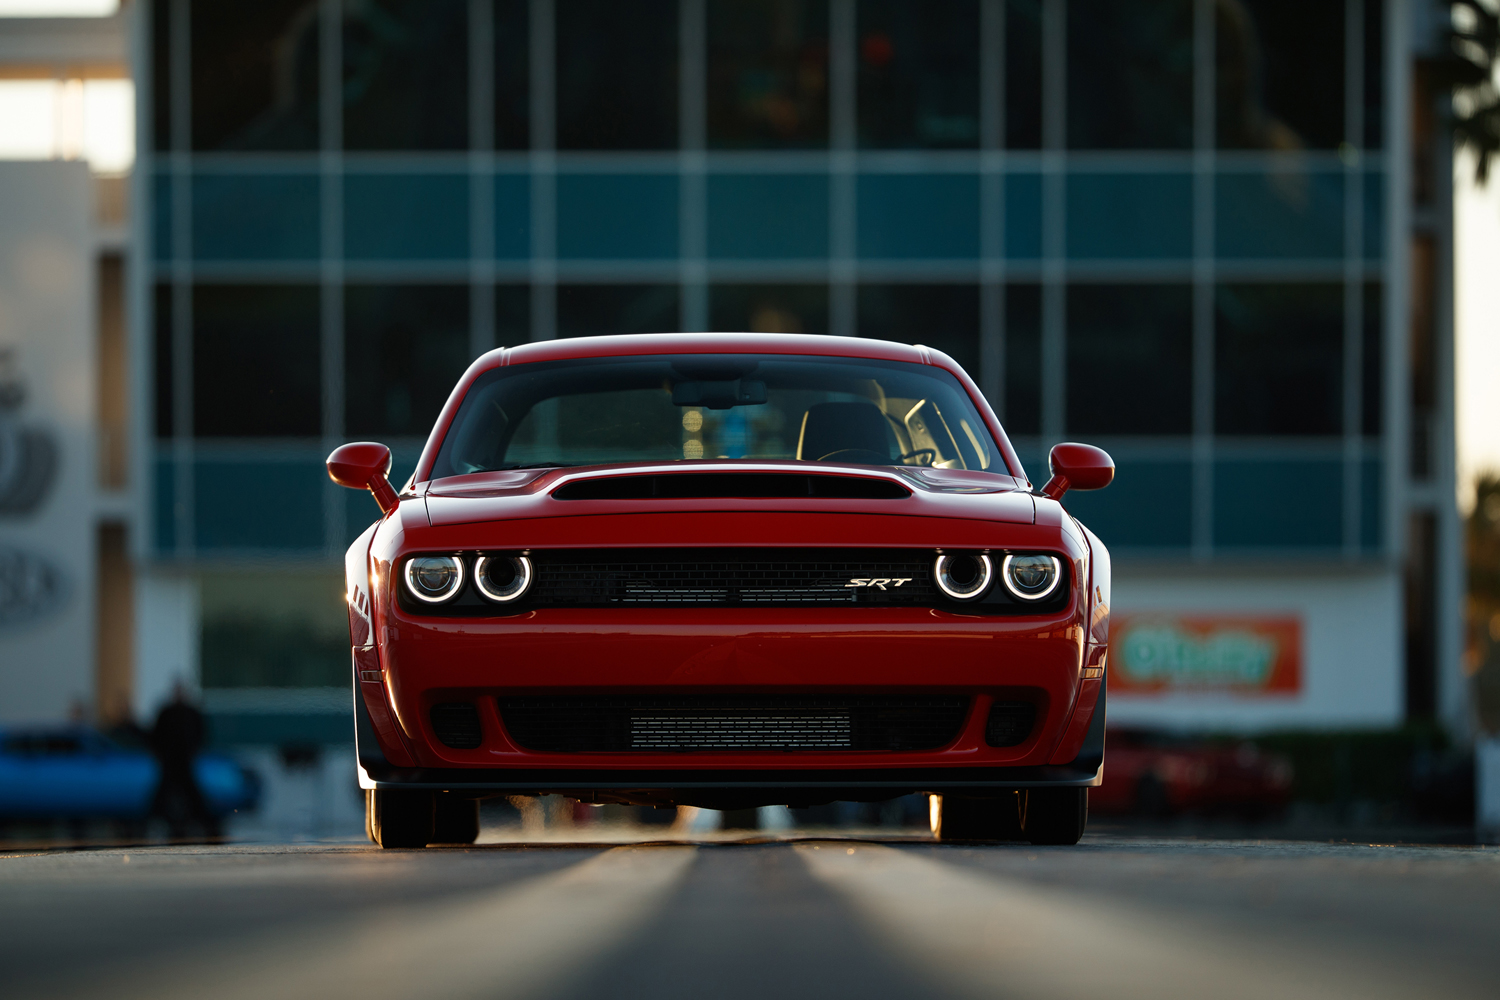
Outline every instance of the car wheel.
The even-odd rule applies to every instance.
[[[1052,787],[1028,789],[1022,792],[1022,828],[1025,838],[1035,845],[1072,845],[1077,843],[1085,829],[1087,818],[1087,787]]]
[[[479,833],[479,800],[459,797],[451,793],[440,793],[435,795],[434,816],[434,830],[431,842],[441,844],[473,844]]]
[[[379,841],[376,831],[375,819],[374,790],[366,789],[364,793],[365,797],[365,831],[370,842],[378,845]]]
[[[950,795],[934,796],[932,815],[933,833],[938,840],[1001,841],[1026,839],[1021,828],[1017,792],[1011,791],[993,797],[979,798],[963,798]]]
[[[426,791],[384,790],[373,790],[373,829],[375,840],[383,848],[420,848],[432,841],[434,832],[434,794]]]

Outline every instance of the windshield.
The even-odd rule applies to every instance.
[[[963,388],[950,373],[932,366],[912,363],[828,357],[707,354],[578,359],[498,368],[480,375],[466,395],[435,461],[432,478],[516,468],[725,458],[776,459],[1006,471],[996,445]]]

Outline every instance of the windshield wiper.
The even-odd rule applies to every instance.
[[[549,462],[534,463],[507,465],[498,466],[494,471],[505,471],[531,469],[552,468],[570,467],[571,463]]]

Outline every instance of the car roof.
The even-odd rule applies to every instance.
[[[476,367],[484,369],[507,365],[571,359],[660,354],[698,353],[750,353],[848,357],[932,364],[931,353],[923,347],[873,339],[799,334],[757,333],[657,333],[570,338],[533,342],[493,351],[481,358]]]

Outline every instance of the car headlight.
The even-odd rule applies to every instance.
[[[1026,601],[1035,601],[1043,599],[1055,591],[1061,579],[1061,562],[1056,556],[1037,554],[1012,554],[1005,557],[1002,567],[1002,577],[1006,587],[1012,595]]]
[[[481,556],[476,563],[474,571],[476,587],[483,596],[492,602],[505,603],[513,601],[526,594],[534,578],[531,561],[526,556]]]
[[[934,577],[940,590],[950,598],[961,601],[971,601],[982,597],[989,588],[992,581],[992,562],[987,554],[938,554],[934,564]]]
[[[465,573],[463,560],[453,555],[423,555],[410,558],[406,563],[403,576],[408,592],[422,602],[433,604],[444,603],[457,595],[463,586]]]

